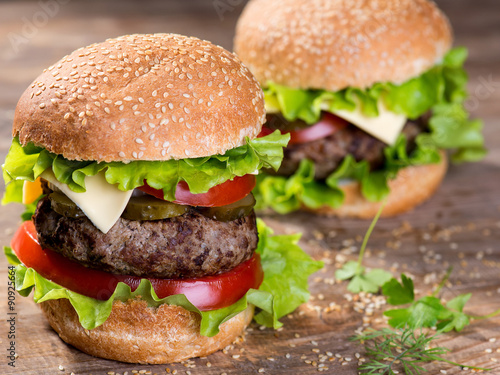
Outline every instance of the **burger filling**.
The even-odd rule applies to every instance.
[[[364,160],[368,162],[371,170],[381,169],[384,163],[384,150],[386,144],[362,130],[351,124],[344,127],[327,136],[307,142],[289,145],[284,151],[284,158],[280,168],[275,174],[283,176],[290,176],[295,173],[303,159],[309,159],[315,163],[315,179],[320,180],[325,179],[341,166],[343,160],[351,154],[357,162]],[[407,139],[406,150],[408,154],[414,150],[416,136],[428,128],[427,116],[423,116],[415,120],[408,120],[404,126],[401,132]],[[294,131],[308,125],[300,119],[289,123],[281,114],[269,114],[266,125],[272,130],[285,128]]]
[[[235,204],[219,207],[207,208],[179,205],[142,194],[132,197],[122,215],[111,229],[106,234],[95,227],[92,223],[74,203],[61,193],[52,191],[47,185],[44,189],[46,195],[39,203],[33,219],[41,247],[55,251],[88,267],[116,274],[160,278],[193,278],[219,274],[230,270],[252,257],[258,241],[255,215],[253,211],[254,198],[251,194]]]

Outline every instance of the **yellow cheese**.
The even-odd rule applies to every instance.
[[[107,182],[104,177],[104,171],[94,176],[85,177],[86,192],[82,193],[73,192],[67,185],[58,181],[51,170],[46,170],[40,175],[58,188],[80,208],[96,227],[104,233],[107,233],[120,217],[124,210],[132,194],[133,190],[127,191],[122,191],[118,189],[116,185],[112,185]]]
[[[387,144],[392,145],[395,143],[407,120],[405,116],[397,114],[388,110],[382,102],[378,103],[379,116],[375,117],[369,117],[363,114],[358,106],[354,111],[340,110],[332,112],[336,115],[344,119],[378,139]]]
[[[32,181],[25,180],[23,186],[23,190],[22,203],[25,204],[29,204],[34,202],[43,192],[41,185],[40,178],[38,177],[35,181],[31,182]]]
[[[280,113],[279,104],[276,106],[271,103],[271,101],[267,100],[266,102],[265,100],[265,105],[266,113],[269,114],[273,114]]]
[[[369,117],[363,114],[358,106],[354,111],[340,110],[332,112],[336,115],[344,119],[378,139],[387,144],[393,145],[397,139],[407,120],[406,116],[397,114],[388,110],[382,102],[378,103],[379,116],[375,117]],[[265,104],[267,114],[273,114],[280,113],[279,105],[268,100]],[[324,110],[330,112],[329,105],[325,102],[320,106]]]

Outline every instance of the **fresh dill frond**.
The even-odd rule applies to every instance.
[[[486,369],[463,365],[448,360],[443,357],[450,350],[446,348],[432,345],[439,336],[439,334],[429,334],[422,330],[417,331],[409,326],[399,329],[383,328],[379,330],[368,330],[352,338],[353,341],[358,341],[365,346],[367,362],[362,364],[358,369],[361,374],[375,374],[394,375],[402,371],[407,375],[418,375],[426,370],[420,365],[431,362],[443,362],[465,368],[488,370]]]

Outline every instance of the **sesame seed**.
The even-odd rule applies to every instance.
[[[41,103],[39,106],[40,109],[44,109],[46,107],[45,103]]]
[[[136,137],[135,142],[139,144],[143,144],[144,143],[142,139],[138,138],[137,139]]]

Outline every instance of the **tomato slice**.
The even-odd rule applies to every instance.
[[[221,184],[213,187],[205,193],[197,194],[192,194],[189,190],[187,183],[183,181],[179,182],[176,189],[176,199],[174,203],[185,205],[211,207],[225,206],[238,201],[242,199],[250,193],[255,186],[256,180],[254,175],[248,174],[240,177],[236,177]],[[153,188],[146,183],[138,189],[148,194],[160,199],[164,199],[164,195],[162,190]]]
[[[297,130],[281,130],[282,133],[290,133],[290,140],[288,144],[289,145],[305,143],[326,137],[336,132],[343,129],[350,123],[330,113],[323,112],[319,122],[308,127]],[[258,137],[266,136],[274,131],[264,127]]]
[[[143,278],[135,276],[117,275],[94,269],[88,268],[53,251],[44,249],[38,243],[36,230],[32,221],[25,221],[15,234],[11,242],[13,250],[21,262],[27,267],[33,268],[43,277],[63,287],[83,295],[100,300],[107,300],[113,293],[119,281],[130,286],[134,292]],[[260,256],[256,253],[252,258],[228,272],[218,275],[192,279],[170,279],[148,278],[159,298],[177,294],[185,294],[190,302],[202,311],[214,310],[232,305],[245,295],[250,288],[258,289],[263,279],[263,272],[260,261]]]

